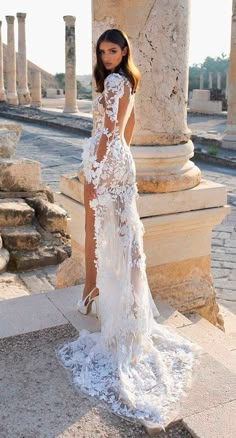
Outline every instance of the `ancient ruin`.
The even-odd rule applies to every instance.
[[[0,21],[0,102],[2,101],[6,101],[6,94],[4,84],[4,79],[3,62],[3,51],[2,34],[2,21]]]
[[[16,60],[15,43],[14,24],[15,16],[6,16],[7,26],[7,100],[9,104],[18,105],[18,99],[16,87]]]
[[[75,17],[71,16],[64,16],[65,26],[65,69],[66,73],[65,74],[65,102],[64,113],[74,113],[78,112],[77,101],[76,103],[77,93],[76,68],[76,53],[75,30]]]
[[[25,27],[25,23],[26,13],[17,13],[18,27],[18,78],[19,76],[18,90],[19,104],[28,104],[31,100],[29,91],[28,86],[28,78],[26,50],[26,42]]]
[[[236,150],[236,0],[233,0],[232,16],[231,39],[231,44],[230,59],[228,76],[227,93],[228,103],[228,107],[227,126],[225,134],[222,145],[223,148],[227,148],[231,149]]]
[[[31,84],[32,82],[31,91],[31,105],[34,109],[35,108],[41,107],[41,72],[39,71],[35,71],[31,73]]]
[[[70,240],[67,231],[67,215],[65,211],[54,203],[52,191],[41,182],[40,164],[36,161],[25,159],[18,160],[14,159],[14,154],[22,129],[18,124],[0,124],[0,273],[7,271],[23,271],[45,266],[58,264],[70,256],[71,252]]]

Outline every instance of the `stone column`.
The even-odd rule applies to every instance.
[[[76,53],[75,30],[75,22],[76,18],[73,16],[64,16],[63,18],[65,22],[65,102],[64,113],[73,113],[78,112],[77,101],[76,102],[77,96],[77,92],[76,69]]]
[[[217,89],[221,89],[221,72],[217,72]]]
[[[208,77],[208,88],[210,89],[214,88],[213,87],[212,72],[209,72]]]
[[[6,101],[6,95],[4,85],[4,77],[3,60],[3,50],[2,35],[2,31],[1,29],[2,25],[2,21],[0,21],[0,101]]]
[[[32,73],[32,77],[31,100],[32,98],[31,106],[35,108],[40,107],[41,107],[41,72],[39,71],[35,71],[33,72]]]
[[[199,88],[202,89],[204,89],[204,74],[202,71],[200,74],[200,84]]]
[[[25,23],[26,13],[17,13],[18,25],[18,55],[17,59],[18,63],[18,90],[19,104],[29,104],[31,101],[30,95],[28,87],[28,78],[27,65],[26,46]]]
[[[17,105],[18,103],[18,99],[16,89],[16,59],[15,46],[14,27],[14,23],[15,17],[13,16],[6,16],[7,26],[7,99],[9,104],[12,104]]]
[[[236,0],[233,0],[232,20],[231,33],[231,43],[230,58],[228,76],[228,85],[227,89],[228,109],[227,126],[223,140],[222,145],[223,148],[227,148],[231,149],[236,150]]]

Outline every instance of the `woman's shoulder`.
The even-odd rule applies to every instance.
[[[126,84],[130,86],[130,82],[129,81],[123,73],[123,72],[119,71],[121,72],[113,72],[111,73],[105,78],[104,83],[104,88],[109,89],[119,89],[124,87],[124,84]]]

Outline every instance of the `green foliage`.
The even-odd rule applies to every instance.
[[[215,146],[210,146],[208,149],[207,153],[214,156],[218,155],[219,149],[219,147]]]
[[[217,88],[217,81],[216,76],[217,72],[221,72],[221,88],[225,90],[226,84],[226,78],[229,62],[229,58],[223,52],[221,55],[215,58],[208,56],[202,64],[194,64],[189,67],[189,91],[192,91],[194,89],[198,89],[200,84],[200,72],[204,72],[204,88],[208,89],[208,73],[211,72],[213,73],[213,88]]]
[[[65,89],[65,73],[56,73],[55,77],[57,81],[58,85],[58,88],[63,89]]]

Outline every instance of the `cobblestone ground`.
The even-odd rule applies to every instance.
[[[196,161],[196,163],[201,170],[204,178],[226,185],[228,192],[228,201],[232,209],[231,214],[227,216],[223,222],[212,231],[212,273],[219,302],[227,307],[236,314],[236,170],[218,167]],[[34,159],[41,162],[42,170],[42,180],[51,187],[54,192],[59,190],[59,181],[60,175],[70,172],[76,171],[81,158],[82,146],[85,140],[82,136],[59,131],[55,129],[38,126],[28,123],[22,123],[24,129],[17,150],[16,158],[23,158]],[[1,122],[7,119],[0,119]]]

